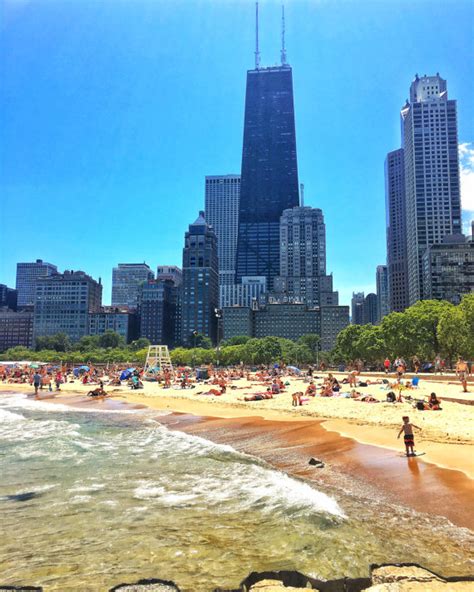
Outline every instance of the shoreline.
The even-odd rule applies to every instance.
[[[380,406],[339,399],[336,400],[317,398],[316,402],[322,403],[327,408],[320,413],[311,410],[306,406],[295,408],[277,408],[271,405],[276,399],[260,402],[247,402],[236,400],[228,400],[224,397],[209,397],[197,398],[196,390],[174,390],[152,389],[156,392],[138,391],[114,387],[106,401],[122,401],[127,405],[135,408],[146,407],[152,409],[193,415],[195,416],[228,419],[252,418],[266,421],[299,422],[318,421],[328,433],[333,432],[362,444],[403,453],[403,440],[397,440],[397,435],[400,424],[392,424],[369,417],[344,417],[344,414],[329,414],[325,412],[331,403],[340,403],[358,405],[368,411]],[[474,481],[474,439],[454,438],[448,434],[444,435],[422,431],[415,434],[415,441],[419,450],[424,453],[420,461],[446,470],[459,471]],[[92,387],[75,383],[64,385],[61,391],[52,393],[53,397],[40,399],[47,402],[78,406],[76,402],[67,401],[68,396],[83,396]],[[0,393],[7,391],[31,394],[32,389],[30,385],[1,383]],[[89,398],[79,406],[83,408],[103,403]],[[451,407],[457,406],[470,413],[472,407],[454,403],[444,402]],[[427,411],[428,418],[438,413]],[[414,423],[419,421],[413,409]],[[147,387],[156,386],[146,382]]]
[[[369,496],[381,494],[392,502],[422,512],[445,517],[458,526],[474,529],[474,516],[465,510],[469,506],[473,491],[471,449],[469,445],[444,442],[432,442],[430,451],[423,443],[426,454],[421,458],[407,459],[402,456],[403,441],[398,445],[391,427],[360,426],[344,419],[330,419],[305,415],[294,415],[291,410],[257,409],[245,404],[191,399],[187,396],[148,396],[139,392],[114,392],[111,397],[101,401],[87,400],[79,389],[70,389],[44,401],[53,404],[61,404],[78,409],[94,408],[109,411],[120,409],[146,409],[170,412],[155,419],[172,430],[177,430],[200,436],[218,443],[226,443],[244,452],[255,455],[287,473],[344,490],[357,492],[367,489]],[[18,385],[2,385],[1,391],[31,393],[31,388]],[[307,465],[310,457],[322,458],[326,466],[324,472]],[[437,499],[440,513],[430,511],[433,497]]]

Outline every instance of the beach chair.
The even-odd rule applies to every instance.
[[[419,387],[419,383],[420,379],[419,377],[414,377],[412,380],[412,388],[417,388]]]

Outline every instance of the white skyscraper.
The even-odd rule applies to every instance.
[[[155,277],[150,267],[145,263],[120,263],[117,267],[113,268],[112,281],[112,306],[127,306],[133,308],[137,308],[139,298],[140,286],[145,282]]]
[[[402,128],[402,146],[404,151],[406,206],[408,284],[408,297],[410,305],[423,298],[422,263],[423,254],[428,246],[441,243],[446,235],[461,233],[461,215],[459,169],[456,100],[448,100],[447,83],[438,74],[434,76],[416,76],[410,87],[410,99],[401,110]]]
[[[219,287],[235,284],[236,262],[236,256],[240,192],[240,175],[230,174],[228,175],[205,176],[205,214],[206,220],[212,227],[217,237],[219,269]]]

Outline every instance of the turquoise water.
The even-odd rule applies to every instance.
[[[0,584],[44,585],[46,591],[103,591],[119,583],[149,577],[174,580],[184,591],[203,592],[218,587],[236,586],[251,570],[296,569],[317,577],[330,577],[367,575],[368,563],[380,561],[419,561],[446,574],[471,572],[467,531],[408,511],[396,512],[391,508],[365,506],[347,496],[318,490],[228,446],[215,444],[201,438],[168,430],[156,421],[157,412],[88,412],[37,402],[18,394],[0,397],[0,452],[1,472],[0,495]],[[442,544],[443,571],[438,563]]]

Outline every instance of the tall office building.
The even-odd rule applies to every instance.
[[[408,301],[410,305],[424,298],[422,276],[422,256],[428,246],[441,243],[446,235],[461,233],[461,214],[456,100],[448,100],[447,82],[438,75],[432,76],[415,77],[410,88],[410,98],[401,110],[402,130],[402,146],[404,150],[404,163],[406,206],[408,283]]]
[[[283,211],[280,221],[280,275],[275,279],[274,286],[275,292],[282,294],[290,301],[306,303],[308,307],[319,306],[323,304],[338,305],[338,294],[332,291],[332,276],[326,276],[326,232],[323,214],[320,209],[309,207],[295,207]]]
[[[176,286],[180,286],[182,283],[182,271],[179,267],[175,266],[165,265],[159,265],[157,269],[156,279],[164,281],[169,280]]]
[[[108,331],[117,333],[124,338],[125,342],[128,343],[138,338],[139,334],[138,328],[138,316],[135,310],[131,310],[127,307],[102,306],[99,312],[90,313],[89,318],[89,335],[102,335]]]
[[[35,302],[36,292],[36,279],[42,277],[49,276],[57,272],[57,267],[38,258],[35,262],[17,263],[16,285],[16,289],[18,292],[17,303],[18,307],[33,306]]]
[[[205,176],[205,219],[212,227],[217,237],[219,269],[219,286],[235,284],[236,256],[240,191],[240,175],[224,175],[220,176]]]
[[[65,333],[72,341],[76,341],[89,333],[89,314],[100,311],[102,296],[102,284],[83,272],[70,270],[61,274],[57,273],[47,277],[39,277],[36,281],[36,297],[34,311],[34,337],[53,335],[59,333]]]
[[[364,307],[365,299],[365,295],[363,291],[359,293],[353,293],[351,301],[351,323],[360,325],[364,324],[365,320]]]
[[[269,290],[273,290],[274,278],[280,274],[279,263],[280,217],[284,210],[299,205],[297,160],[293,92],[292,69],[286,62],[286,54],[283,42],[281,66],[261,68],[259,51],[257,47],[255,69],[247,71],[246,101],[245,107],[238,236],[236,263],[236,278],[238,283],[243,276],[266,276]]]
[[[126,306],[137,309],[138,303],[139,290],[142,283],[154,278],[154,274],[150,268],[146,263],[120,263],[117,267],[113,268],[112,279],[112,306]]]
[[[140,291],[140,336],[149,339],[152,344],[159,345],[166,345],[171,346],[176,345],[177,304],[178,304],[176,295],[180,288],[170,279],[159,279],[155,280],[149,280],[142,285]]]
[[[363,307],[363,324],[369,324],[376,325],[378,322],[378,308],[377,295],[373,293],[368,293],[364,300]]]
[[[5,307],[16,312],[17,308],[17,303],[18,293],[16,289],[10,288],[4,284],[0,284],[0,309]]]
[[[0,308],[0,352],[3,352],[12,347],[23,346],[27,348],[31,348],[33,341],[33,313],[29,310],[15,311],[9,308]]]
[[[386,217],[387,261],[388,287],[388,305],[390,311],[403,312],[408,306],[408,278],[407,259],[406,226],[405,180],[404,171],[404,152],[402,148],[388,153],[385,163],[385,183]]]
[[[183,251],[183,279],[181,304],[182,338],[185,343],[192,344],[192,335],[196,333],[209,337],[215,343],[217,336],[217,319],[216,312],[219,302],[217,238],[212,228],[207,224],[204,212],[201,210],[198,217],[185,234],[185,245]]]
[[[377,321],[378,323],[390,312],[389,307],[388,271],[387,265],[378,265],[376,271],[376,283],[377,305]]]

